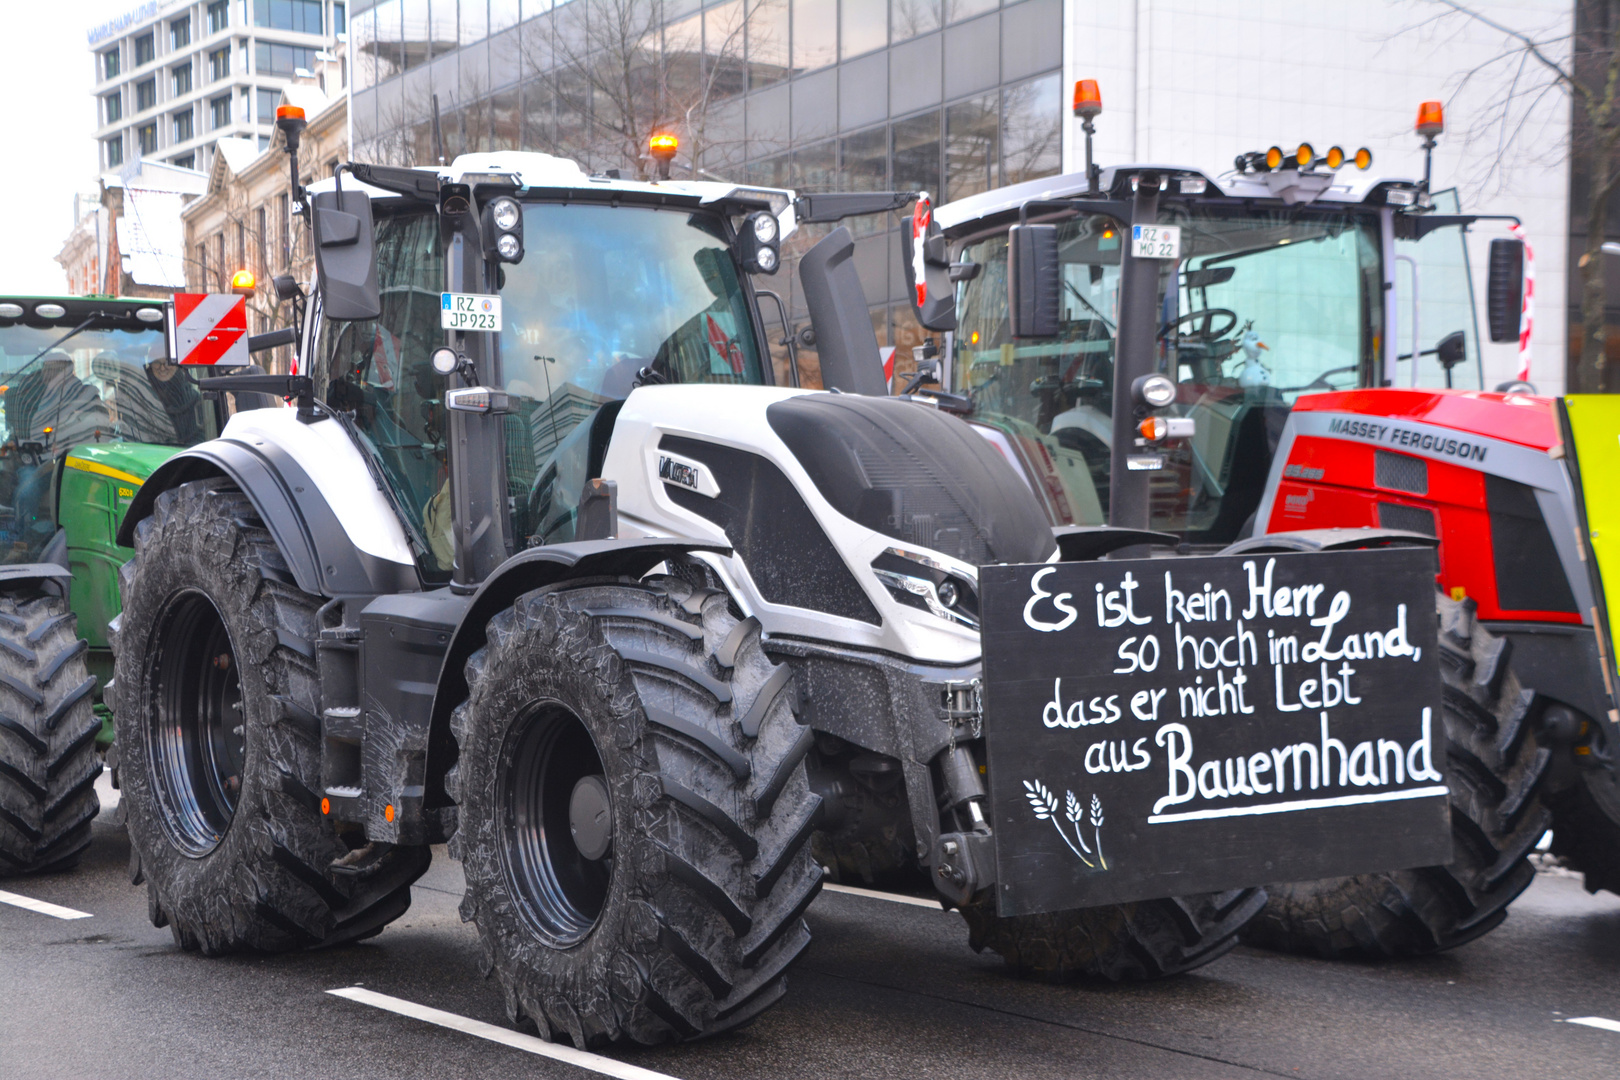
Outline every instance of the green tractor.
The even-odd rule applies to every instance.
[[[99,698],[113,671],[107,628],[119,611],[118,570],[134,552],[114,539],[130,503],[148,475],[180,449],[216,436],[224,418],[220,396],[205,394],[190,373],[173,362],[165,335],[165,302],[91,297],[0,297],[0,876],[65,868],[75,863],[90,841],[90,823],[100,810],[94,786],[112,738],[111,715]]]

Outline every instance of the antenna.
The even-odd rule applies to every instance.
[[[435,93],[431,95],[432,115],[432,133],[434,148],[434,152],[438,165],[442,166],[446,165],[442,135],[438,95]]]

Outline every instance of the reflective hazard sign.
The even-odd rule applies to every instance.
[[[170,347],[176,362],[187,365],[241,366],[250,363],[247,329],[246,298],[227,294],[195,294],[177,293],[172,297]]]

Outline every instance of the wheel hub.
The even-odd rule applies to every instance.
[[[593,861],[601,859],[607,852],[611,844],[613,829],[611,802],[604,778],[599,775],[583,777],[576,783],[570,800],[569,813],[570,831],[575,844],[586,859]]]

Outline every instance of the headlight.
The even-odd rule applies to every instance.
[[[1151,374],[1137,378],[1133,386],[1133,396],[1140,402],[1152,408],[1163,408],[1174,402],[1177,396],[1176,384],[1163,374]]]
[[[980,625],[976,581],[926,555],[897,548],[890,548],[871,562],[873,573],[898,602],[930,613],[943,619],[976,629]]]
[[[502,258],[510,261],[517,259],[521,252],[521,244],[517,237],[510,233],[503,233],[496,241],[496,250]]]
[[[504,232],[509,232],[515,228],[521,219],[521,209],[515,200],[508,198],[502,198],[495,201],[492,206],[492,215],[493,221],[497,228]]]
[[[776,218],[766,211],[752,216],[752,226],[755,237],[760,244],[771,244],[776,240],[778,233],[778,227]]]
[[[756,261],[761,271],[765,273],[771,273],[775,271],[778,261],[776,249],[772,247],[761,247],[756,254]]]

